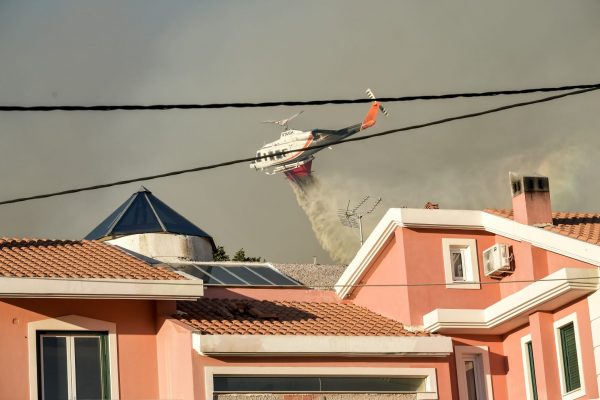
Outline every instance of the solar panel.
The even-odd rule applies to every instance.
[[[265,266],[251,266],[253,272],[265,278],[270,281],[275,285],[284,286],[299,286],[299,283],[289,278],[282,274],[278,271],[272,268]]]
[[[179,265],[176,269],[180,271],[203,280],[204,283],[208,285],[223,285],[224,283],[200,269],[193,265]]]
[[[169,264],[177,270],[178,270],[203,280],[206,285],[217,286],[303,286],[302,284],[292,279],[287,277],[275,269],[263,264],[261,265],[251,265],[218,263],[197,263],[191,264]]]

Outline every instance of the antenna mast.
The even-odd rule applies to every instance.
[[[350,209],[350,201],[348,201],[347,209],[338,209],[338,217],[342,225],[351,228],[358,229],[361,247],[364,242],[363,237],[362,222],[362,218],[367,215],[372,213],[382,201],[382,197],[373,202],[370,208],[366,210],[367,203],[371,196],[365,196],[354,208]]]

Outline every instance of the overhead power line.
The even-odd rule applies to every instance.
[[[143,105],[99,105],[91,106],[75,105],[69,106],[65,105],[59,106],[0,106],[0,111],[28,111],[32,112],[49,111],[106,111],[125,110],[129,111],[150,110],[165,110],[180,109],[184,110],[197,109],[247,108],[257,108],[281,106],[301,106],[335,104],[345,104],[368,103],[374,101],[368,97],[358,99],[335,99],[323,100],[289,101],[249,102],[212,103],[196,104],[165,104]],[[477,92],[455,93],[436,95],[425,95],[394,97],[386,97],[376,98],[381,102],[402,102],[420,100],[432,100],[479,97],[490,97],[504,95],[511,95],[584,89],[600,88],[600,83],[553,87],[531,88],[524,89]]]
[[[394,129],[372,134],[348,139],[332,144],[307,146],[304,150],[318,149],[322,148],[335,146],[350,142],[360,141],[391,134],[409,131],[450,122],[499,112],[507,110],[550,101],[566,97],[594,91],[600,89],[600,85],[592,88],[574,91],[530,101],[515,103],[482,111],[445,118],[425,123]],[[258,157],[249,157],[212,164],[141,177],[122,180],[113,182],[48,193],[0,201],[0,205],[19,203],[32,200],[52,197],[105,188],[178,175],[214,169],[237,164],[250,162],[258,160]],[[297,152],[299,148],[281,152],[281,154],[285,154]]]
[[[394,283],[372,284],[350,284],[346,285],[342,284],[326,285],[306,285],[309,287],[317,289],[353,288],[373,287],[380,288],[390,287],[394,288],[399,287],[409,287],[452,286],[460,287],[466,284],[494,285],[497,284],[519,284],[526,283],[549,282],[554,282],[571,281],[584,283],[595,280],[600,281],[600,276],[590,276],[588,277],[562,278],[546,278],[526,280],[502,280],[484,281],[462,282],[454,282],[450,283],[444,282],[422,282],[398,284]]]

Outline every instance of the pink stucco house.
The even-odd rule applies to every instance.
[[[598,287],[600,256],[600,214],[552,213],[548,181],[545,177],[512,175],[513,210],[390,209],[338,280],[334,290],[313,289],[277,271],[271,264],[225,263],[212,262],[213,239],[142,188],[81,241],[0,240],[0,331],[4,351],[0,353],[0,399],[248,399],[310,400],[315,399],[597,399],[600,364],[600,293]]]
[[[551,208],[548,178],[511,174],[513,201],[512,210],[489,210],[479,211],[424,209],[391,209],[380,222],[338,282],[337,293],[341,299],[363,306],[395,320],[452,338],[453,350],[450,362],[452,373],[452,390],[441,397],[461,399],[597,399],[600,370],[600,300],[598,267],[600,263],[600,214],[572,213],[555,213]]]

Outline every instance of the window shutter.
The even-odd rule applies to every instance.
[[[537,384],[535,372],[535,367],[533,350],[532,341],[526,343],[528,359],[530,378],[532,398],[534,400],[538,400]]]
[[[573,322],[566,325],[560,328],[560,333],[562,353],[563,368],[566,388],[567,393],[568,392],[575,390],[581,387],[579,371],[579,361],[577,357],[577,353],[575,331]]]

